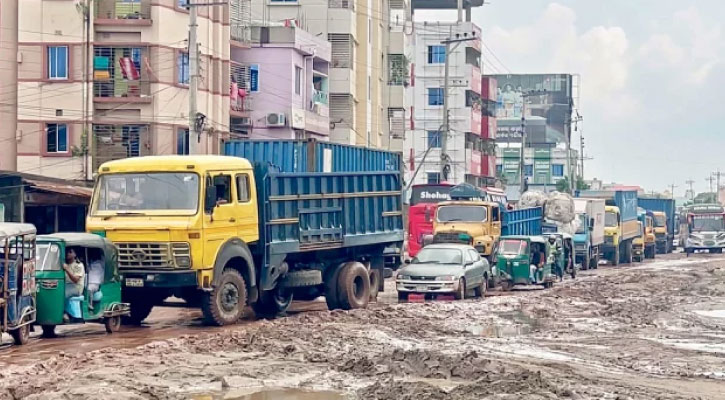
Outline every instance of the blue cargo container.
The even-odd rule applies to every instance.
[[[402,205],[402,179],[399,171],[348,172],[336,173],[297,173],[283,172],[267,163],[259,162],[254,165],[259,209],[259,240],[253,250],[261,260],[260,285],[262,290],[269,290],[275,287],[281,270],[288,269],[291,275],[312,273],[320,270],[325,282],[336,281],[330,275],[340,270],[345,262],[355,260],[367,260],[373,269],[382,270],[386,249],[392,247],[401,248],[404,237]],[[296,292],[295,296],[304,295],[313,298],[322,294],[329,294],[323,286],[312,288],[302,288],[304,293]],[[328,304],[333,306],[335,299],[328,299]]]
[[[393,152],[357,146],[345,145],[311,140],[238,140],[225,143],[224,150],[224,155],[243,157],[252,162],[262,162],[269,163],[279,168],[280,172],[360,172],[383,171],[402,171],[402,153]]]
[[[529,236],[542,234],[543,210],[540,206],[530,208],[508,211],[503,212],[502,231],[502,236],[521,235],[525,235]]]
[[[674,199],[663,199],[659,198],[639,197],[638,202],[639,206],[649,211],[656,212],[664,212],[666,215],[666,223],[667,235],[665,236],[657,235],[657,243],[658,251],[662,253],[670,252],[674,238],[676,219],[676,208]]]
[[[638,205],[637,190],[592,191],[582,191],[578,193],[578,197],[585,198],[593,198],[604,199],[607,205],[619,207],[622,222],[637,220],[637,211]]]

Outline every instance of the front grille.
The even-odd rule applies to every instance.
[[[468,244],[470,241],[467,234],[463,232],[446,232],[440,233],[435,234],[434,239],[434,243],[464,243]],[[465,239],[460,236],[464,235]]]
[[[586,248],[587,248],[585,244],[575,244],[575,250],[582,251],[586,250]]]
[[[664,239],[666,238],[666,234],[664,233],[656,233],[655,235],[657,239]]]
[[[436,277],[430,276],[411,276],[410,280],[421,281],[435,281],[436,279]]]
[[[119,268],[174,268],[170,243],[117,243],[119,250]]]
[[[614,238],[611,236],[606,236],[605,239],[605,243],[611,245],[615,244],[614,243]]]

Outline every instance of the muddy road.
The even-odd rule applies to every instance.
[[[395,305],[393,288],[367,310],[328,312],[322,302],[298,304],[288,317],[269,321],[246,321],[234,327],[204,328],[196,311],[168,306],[155,310],[146,326],[106,336],[101,325],[61,330],[61,339],[34,340],[24,348],[6,346],[0,350],[0,399],[306,399],[457,399],[725,399],[725,256],[699,254],[688,259],[676,253],[647,263],[580,272],[576,280],[567,280],[550,290],[528,289],[493,294],[483,300],[419,302]]]

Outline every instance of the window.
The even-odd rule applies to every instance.
[[[470,257],[473,262],[475,262],[479,261],[480,257],[477,251],[473,250],[468,250]]]
[[[177,81],[179,84],[188,85],[189,83],[189,54],[185,52],[181,52],[183,53],[179,53],[177,63]]]
[[[121,142],[122,146],[126,148],[126,157],[137,157],[141,155],[140,136],[142,126],[131,125],[133,126],[122,126],[122,140]]]
[[[443,105],[444,101],[443,88],[428,88],[428,105]]]
[[[295,94],[300,95],[301,95],[302,79],[302,70],[299,66],[295,66]]]
[[[47,48],[48,54],[48,78],[58,80],[68,79],[68,46],[51,46]]]
[[[255,64],[254,64],[250,66],[250,91],[253,92],[258,92],[259,90],[259,65]]]
[[[433,148],[440,148],[441,146],[441,132],[439,131],[427,131],[428,147]]]
[[[178,6],[182,8],[186,8],[188,3],[188,0],[177,0],[177,2]]]
[[[216,188],[217,194],[217,204],[231,204],[231,175],[218,175],[213,178],[213,183]]]
[[[177,130],[176,143],[176,154],[181,155],[189,155],[189,129],[185,128],[180,128]]]
[[[428,46],[428,64],[436,64],[445,63],[445,56],[446,58],[445,50],[445,46],[439,45],[432,46]]]
[[[564,165],[562,164],[552,164],[551,169],[552,167],[552,175],[556,177],[560,177],[564,176]]]
[[[527,176],[533,176],[533,165],[529,164],[528,165],[524,165],[524,175]]]
[[[427,183],[430,184],[436,184],[440,183],[440,173],[437,172],[433,173],[429,172],[428,174],[427,172]]]
[[[237,198],[238,202],[242,203],[250,201],[249,185],[250,187],[249,180],[249,176],[245,174],[236,175],[237,193]]]
[[[46,124],[46,131],[47,136],[46,147],[46,151],[49,153],[68,153],[68,139],[67,124]]]

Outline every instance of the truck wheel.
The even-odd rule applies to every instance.
[[[10,331],[12,337],[15,345],[22,345],[26,344],[29,340],[30,336],[30,325],[28,324],[17,329]]]
[[[617,246],[614,251],[613,254],[613,256],[611,260],[613,266],[617,266],[619,264],[620,260],[620,246]]]
[[[625,246],[625,263],[630,264],[633,262],[633,255],[632,244],[631,242],[627,242]]]
[[[237,270],[229,268],[223,270],[221,277],[210,293],[206,293],[202,301],[202,310],[206,324],[222,326],[233,324],[242,318],[247,301],[247,292],[245,280]]]
[[[121,320],[120,316],[115,316],[111,317],[105,318],[104,323],[106,331],[109,334],[116,332],[120,329],[121,324]]]
[[[284,287],[289,288],[293,288],[315,286],[319,285],[323,283],[322,275],[321,271],[317,270],[299,270],[295,271],[288,272],[285,276],[282,282]]]
[[[128,325],[140,325],[149,315],[154,307],[154,303],[148,299],[135,298],[127,302],[130,304],[130,315],[122,317],[122,323]]]
[[[370,302],[377,302],[377,298],[379,293],[382,276],[381,271],[377,269],[370,269],[369,273],[370,285]]]
[[[257,302],[253,303],[252,307],[257,317],[274,317],[287,311],[291,304],[293,299],[293,295],[292,291],[282,288],[279,285],[271,290],[261,292],[260,296]]]
[[[336,267],[329,266],[325,273],[324,286],[324,293],[327,305],[330,311],[340,308],[340,303],[338,299],[338,285],[337,283],[342,269],[344,264]]]
[[[45,338],[52,338],[56,337],[55,329],[55,325],[42,325],[42,337]]]
[[[358,262],[348,262],[343,267],[339,274],[338,281],[338,299],[340,308],[347,310],[363,308],[367,307],[370,299],[370,277],[367,270],[364,265]]]
[[[589,269],[589,268],[591,261],[590,255],[587,253],[584,257],[582,261],[582,270],[585,270]]]
[[[591,264],[591,269],[598,269],[598,264],[599,266],[600,257],[598,253],[591,261],[592,265]]]

